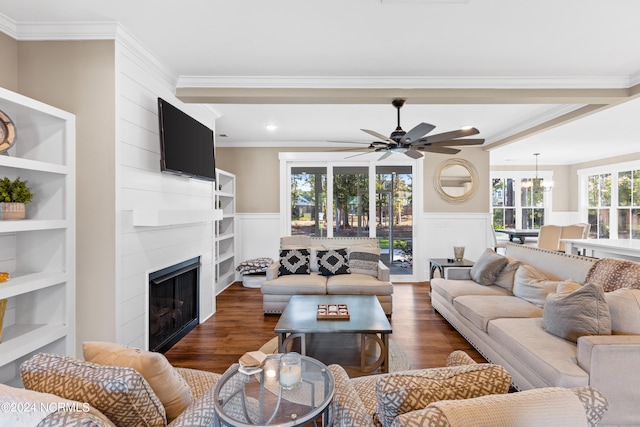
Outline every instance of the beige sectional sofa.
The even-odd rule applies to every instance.
[[[482,285],[471,279],[471,269],[449,268],[445,278],[436,278],[431,281],[431,296],[433,307],[455,327],[488,361],[505,367],[512,377],[514,386],[520,390],[548,387],[573,387],[591,386],[603,393],[609,403],[609,409],[602,421],[602,425],[640,425],[640,308],[636,291],[623,290],[603,293],[605,301],[619,293],[626,295],[624,312],[614,313],[614,305],[609,305],[612,335],[580,336],[575,343],[547,331],[553,329],[550,304],[545,317],[544,308],[546,302],[558,297],[556,285],[568,279],[579,284],[600,285],[609,292],[619,287],[640,287],[640,264],[622,260],[600,260],[515,244],[507,244],[506,256],[510,261],[490,285]],[[547,279],[538,281],[535,289],[524,292],[518,274],[535,270]]]
[[[265,314],[277,314],[282,313],[292,295],[321,295],[326,294],[355,295],[376,295],[383,309],[388,316],[392,314],[392,301],[393,287],[390,281],[390,269],[379,260],[379,250],[377,238],[359,237],[314,238],[307,236],[288,236],[280,238],[280,252],[292,249],[307,249],[310,254],[309,274],[293,274],[279,275],[280,260],[278,260],[267,269],[266,279],[261,288],[263,296],[263,309]],[[354,260],[350,274],[339,274],[326,276],[320,275],[317,258],[318,251],[329,249],[346,249],[349,257],[354,256],[356,252],[378,257],[378,261],[373,263],[370,270],[357,269]]]

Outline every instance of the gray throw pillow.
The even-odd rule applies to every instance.
[[[579,289],[569,294],[560,294],[552,293],[547,296],[543,312],[543,324],[546,331],[552,334],[573,342],[577,342],[578,337],[589,335],[611,335],[611,318],[603,288],[594,284],[586,284]]]
[[[507,264],[508,262],[507,257],[498,254],[488,247],[485,251],[475,263],[470,272],[471,278],[476,282],[482,285],[488,286],[493,284],[498,275]]]

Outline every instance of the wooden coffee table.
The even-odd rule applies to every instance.
[[[376,296],[370,295],[297,295],[291,297],[274,330],[278,335],[278,346],[279,352],[285,352],[290,342],[296,338],[300,338],[300,347],[302,356],[306,354],[306,334],[361,334],[360,357],[360,368],[362,372],[370,372],[378,368],[383,372],[388,372],[388,358],[389,344],[388,337],[392,330],[390,323]],[[332,304],[347,304],[350,318],[346,320],[316,320],[317,304]],[[366,366],[365,343],[367,338],[373,339],[379,347],[380,355],[373,364]]]

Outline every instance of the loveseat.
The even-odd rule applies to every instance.
[[[609,401],[609,408],[601,425],[640,425],[640,291],[631,288],[640,289],[640,263],[613,259],[596,259],[509,243],[506,249],[506,256],[502,257],[489,249],[480,258],[473,268],[447,268],[445,278],[431,279],[431,305],[489,361],[505,367],[512,377],[513,385],[520,390],[548,387],[576,387],[591,386],[603,393]],[[501,257],[499,270],[493,274],[485,261],[494,257]]]
[[[267,269],[266,279],[261,288],[263,296],[263,309],[265,314],[275,314],[282,313],[292,295],[322,295],[326,294],[357,295],[376,295],[385,313],[390,316],[392,312],[392,301],[393,287],[390,281],[390,269],[380,261],[380,251],[377,238],[359,237],[314,238],[307,236],[289,236],[280,238],[280,258]]]
[[[606,398],[591,386],[571,389],[554,387],[507,394],[512,379],[503,367],[487,363],[477,364],[463,351],[455,351],[448,357],[446,367],[396,372],[350,379],[342,367],[335,365],[328,366],[335,378],[335,391],[332,406],[335,427],[371,427],[375,426],[394,427],[422,427],[426,426],[455,427],[493,426],[499,427],[538,426],[597,426],[607,408]]]

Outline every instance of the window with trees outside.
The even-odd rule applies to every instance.
[[[542,185],[543,178],[548,180],[551,176],[535,179],[530,172],[492,172],[491,177],[492,187],[491,196],[493,223],[494,229],[538,229],[545,224],[545,218],[549,211],[551,199],[550,192],[546,191]]]
[[[589,238],[629,239],[640,239],[640,161],[623,163],[579,171],[580,180],[583,191],[580,202],[581,211],[591,226]]]
[[[281,153],[281,158],[286,157],[289,182],[289,196],[286,202],[290,211],[289,222],[291,235],[306,235],[318,237],[377,237],[381,252],[380,258],[391,270],[392,274],[413,275],[413,212],[414,206],[413,181],[415,164],[378,164],[374,160],[347,165],[343,158],[338,161],[304,161],[304,153]]]

